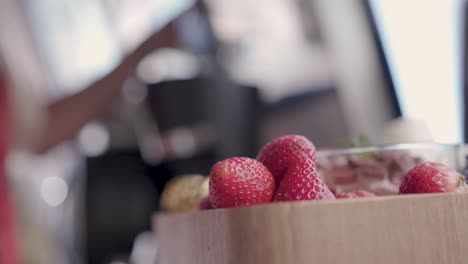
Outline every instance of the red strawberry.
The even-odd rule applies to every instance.
[[[200,209],[203,210],[208,210],[213,209],[213,207],[210,202],[209,197],[204,197],[204,198],[200,200]]]
[[[314,166],[314,162],[310,159],[303,159],[305,160],[300,160],[295,164],[289,166],[280,183],[273,201],[309,200],[334,200],[335,196],[325,184],[322,179],[316,171]]]
[[[301,161],[310,160],[312,163],[312,167],[315,167],[316,157],[316,150],[314,146],[306,137],[298,135],[287,135],[275,139],[266,144],[260,151],[257,157],[257,159],[265,165],[270,171],[275,179],[277,186],[282,179],[284,175],[288,170],[288,168]]]
[[[273,176],[263,164],[253,159],[242,157],[234,157],[216,163],[213,167],[210,174],[209,193],[209,198],[214,208],[223,208],[236,207],[270,202],[275,191],[275,184]]]
[[[362,190],[358,190],[358,191],[342,193],[336,195],[336,198],[339,199],[343,199],[358,198],[371,197],[375,197],[376,195],[370,192]]]
[[[408,171],[404,177],[399,190],[400,194],[430,193],[451,192],[466,192],[468,188],[464,176],[447,166],[436,162],[424,162],[419,164],[418,164]]]

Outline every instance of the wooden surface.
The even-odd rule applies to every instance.
[[[468,194],[437,194],[431,195],[393,196],[358,200],[345,200],[321,202],[303,202],[281,203],[234,209],[222,209],[189,213],[167,214],[157,214],[154,219],[154,225],[159,241],[160,264],[310,264],[315,263],[378,264],[430,264],[446,264],[468,263]]]

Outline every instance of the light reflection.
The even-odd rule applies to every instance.
[[[50,206],[54,207],[58,206],[64,202],[68,194],[68,186],[62,178],[54,176],[50,176],[45,178],[42,182],[41,187],[41,195],[43,200]]]
[[[108,129],[104,125],[97,123],[90,123],[85,126],[80,132],[78,137],[78,141],[80,149],[88,156],[96,156],[100,155],[106,151],[109,147],[110,143],[110,137]]]
[[[138,77],[147,83],[156,83],[165,80],[174,80],[189,79],[195,77],[199,72],[199,66],[198,62],[194,56],[186,52],[174,49],[161,49],[159,51],[149,55],[140,63],[137,69]]]

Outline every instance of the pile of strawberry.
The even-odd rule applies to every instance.
[[[316,172],[316,150],[314,146],[306,137],[298,135],[287,135],[273,140],[264,146],[260,151],[256,159],[244,157],[234,157],[218,162],[213,166],[210,174],[209,197],[203,200],[201,205],[202,209],[217,208],[229,208],[279,201],[314,200],[333,200],[337,198],[353,198],[370,197],[376,195],[365,191],[359,191],[334,195],[326,185],[323,178]],[[406,174],[400,187],[400,194],[443,192],[468,192],[464,177],[454,170],[442,164],[433,162],[425,162],[417,165]]]

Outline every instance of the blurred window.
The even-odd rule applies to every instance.
[[[73,92],[107,73],[118,63],[125,52],[131,50],[154,31],[160,28],[182,10],[193,3],[193,0],[174,0],[170,1],[164,0],[24,0],[26,5],[36,39],[61,92]]]
[[[101,1],[91,0],[26,0],[33,31],[45,60],[58,86],[65,92],[72,92],[106,73],[115,65],[120,58],[120,51],[113,35],[111,25],[105,14]]]
[[[462,107],[463,102],[461,77],[462,63],[461,49],[462,19],[462,1],[456,0],[415,0],[411,1],[399,0],[369,0],[370,5],[382,43],[383,48],[394,84],[397,96],[403,116],[425,120],[432,131],[435,141],[453,143],[462,141],[463,134]]]
[[[265,100],[274,101],[293,94],[301,93],[308,90],[330,88],[333,82],[331,63],[320,38],[311,39],[306,35],[301,10],[297,1],[285,0],[258,0],[254,1],[246,0],[206,0],[214,30],[221,44],[221,53],[224,64],[225,62],[232,78],[240,82],[258,86]],[[309,12],[307,16],[313,16]]]

